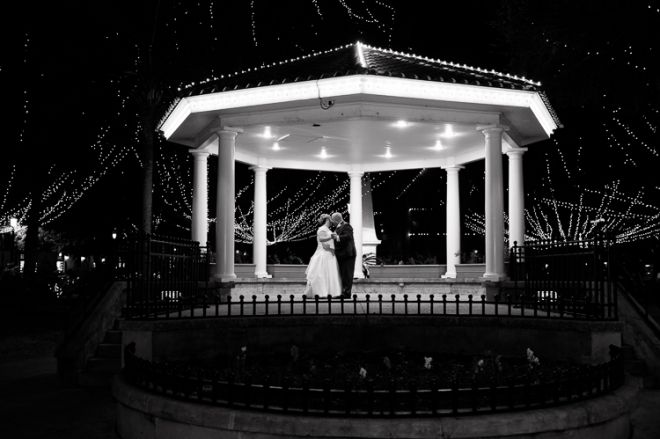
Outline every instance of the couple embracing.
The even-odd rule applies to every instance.
[[[336,212],[331,215],[323,214],[318,219],[320,226],[317,231],[317,248],[311,259],[306,271],[307,283],[305,294],[309,297],[319,296],[324,297],[328,296],[350,298],[355,267],[356,252],[352,226],[344,221],[340,213]]]

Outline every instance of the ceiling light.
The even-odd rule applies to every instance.
[[[448,137],[448,138],[456,136],[453,130],[453,126],[451,124],[447,124],[445,127],[445,130],[443,134],[444,137]]]
[[[385,148],[386,152],[385,151],[384,157],[389,159],[390,158],[392,157],[391,148],[390,146],[386,146]]]
[[[274,142],[272,146],[272,149],[275,151],[279,151],[281,149],[279,143],[280,142]]]
[[[435,144],[432,149],[437,150],[443,150],[445,149],[440,139],[436,140]]]
[[[325,147],[322,147],[321,149],[320,158],[324,159],[328,157],[327,152]]]
[[[261,137],[268,139],[273,138],[273,137],[270,126],[266,126],[265,125],[263,134],[261,134]]]
[[[401,128],[406,128],[411,124],[404,120],[397,120],[393,125],[394,127]]]

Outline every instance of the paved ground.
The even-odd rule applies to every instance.
[[[82,439],[116,439],[114,424],[115,418],[115,405],[109,389],[92,389],[68,388],[61,385],[57,379],[54,358],[43,350],[47,343],[42,343],[39,348],[24,353],[17,358],[0,357],[0,437],[15,439],[49,439],[53,438]],[[641,392],[638,407],[633,414],[633,423],[634,433],[632,439],[660,439],[660,389],[657,390],[645,390]],[[0,348],[7,345],[7,337],[0,337]],[[17,343],[14,339],[8,343]]]

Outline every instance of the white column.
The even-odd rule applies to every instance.
[[[350,214],[349,221],[353,229],[354,239],[356,250],[356,254],[354,278],[363,278],[364,276],[362,270],[362,257],[363,251],[362,246],[363,242],[362,237],[363,228],[362,219],[362,180],[363,172],[350,171],[349,173],[350,181]]]
[[[504,236],[503,211],[502,141],[503,127],[496,126],[487,128],[482,130],[485,137],[485,257],[486,269],[483,277],[492,280],[501,280],[504,276],[504,248],[503,244]]]
[[[192,211],[191,234],[191,240],[199,242],[200,246],[206,246],[208,239],[208,172],[207,159],[209,154],[208,151],[202,151],[192,150],[193,160],[193,190]]]
[[[258,278],[268,278],[272,277],[267,272],[267,186],[266,173],[269,168],[261,166],[254,166],[249,169],[254,171],[255,176],[254,183],[254,210],[253,233],[253,262],[255,265],[255,276]]]
[[[459,172],[462,166],[452,166],[445,168],[447,175],[446,217],[446,252],[447,266],[445,275],[442,277],[449,278],[456,278],[456,265],[460,264],[461,260],[461,219],[460,206],[459,183]]]
[[[509,218],[509,246],[513,247],[515,241],[521,246],[524,242],[525,225],[524,206],[523,160],[523,155],[527,148],[517,148],[507,151],[509,171],[508,192]]]
[[[234,270],[234,227],[235,205],[235,143],[237,132],[223,129],[217,132],[219,138],[218,151],[217,205],[216,232],[216,269],[215,278],[221,281],[228,281],[236,278]]]

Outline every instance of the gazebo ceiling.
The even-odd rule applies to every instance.
[[[356,44],[210,81],[186,90],[162,122],[161,129],[168,140],[188,146],[206,148],[214,152],[218,142],[211,142],[213,132],[226,126],[243,130],[236,143],[236,160],[272,167],[339,171],[350,170],[373,171],[456,165],[484,158],[483,137],[477,127],[500,124],[510,127],[505,139],[505,147],[522,146],[548,138],[560,124],[536,82],[513,76]]]

